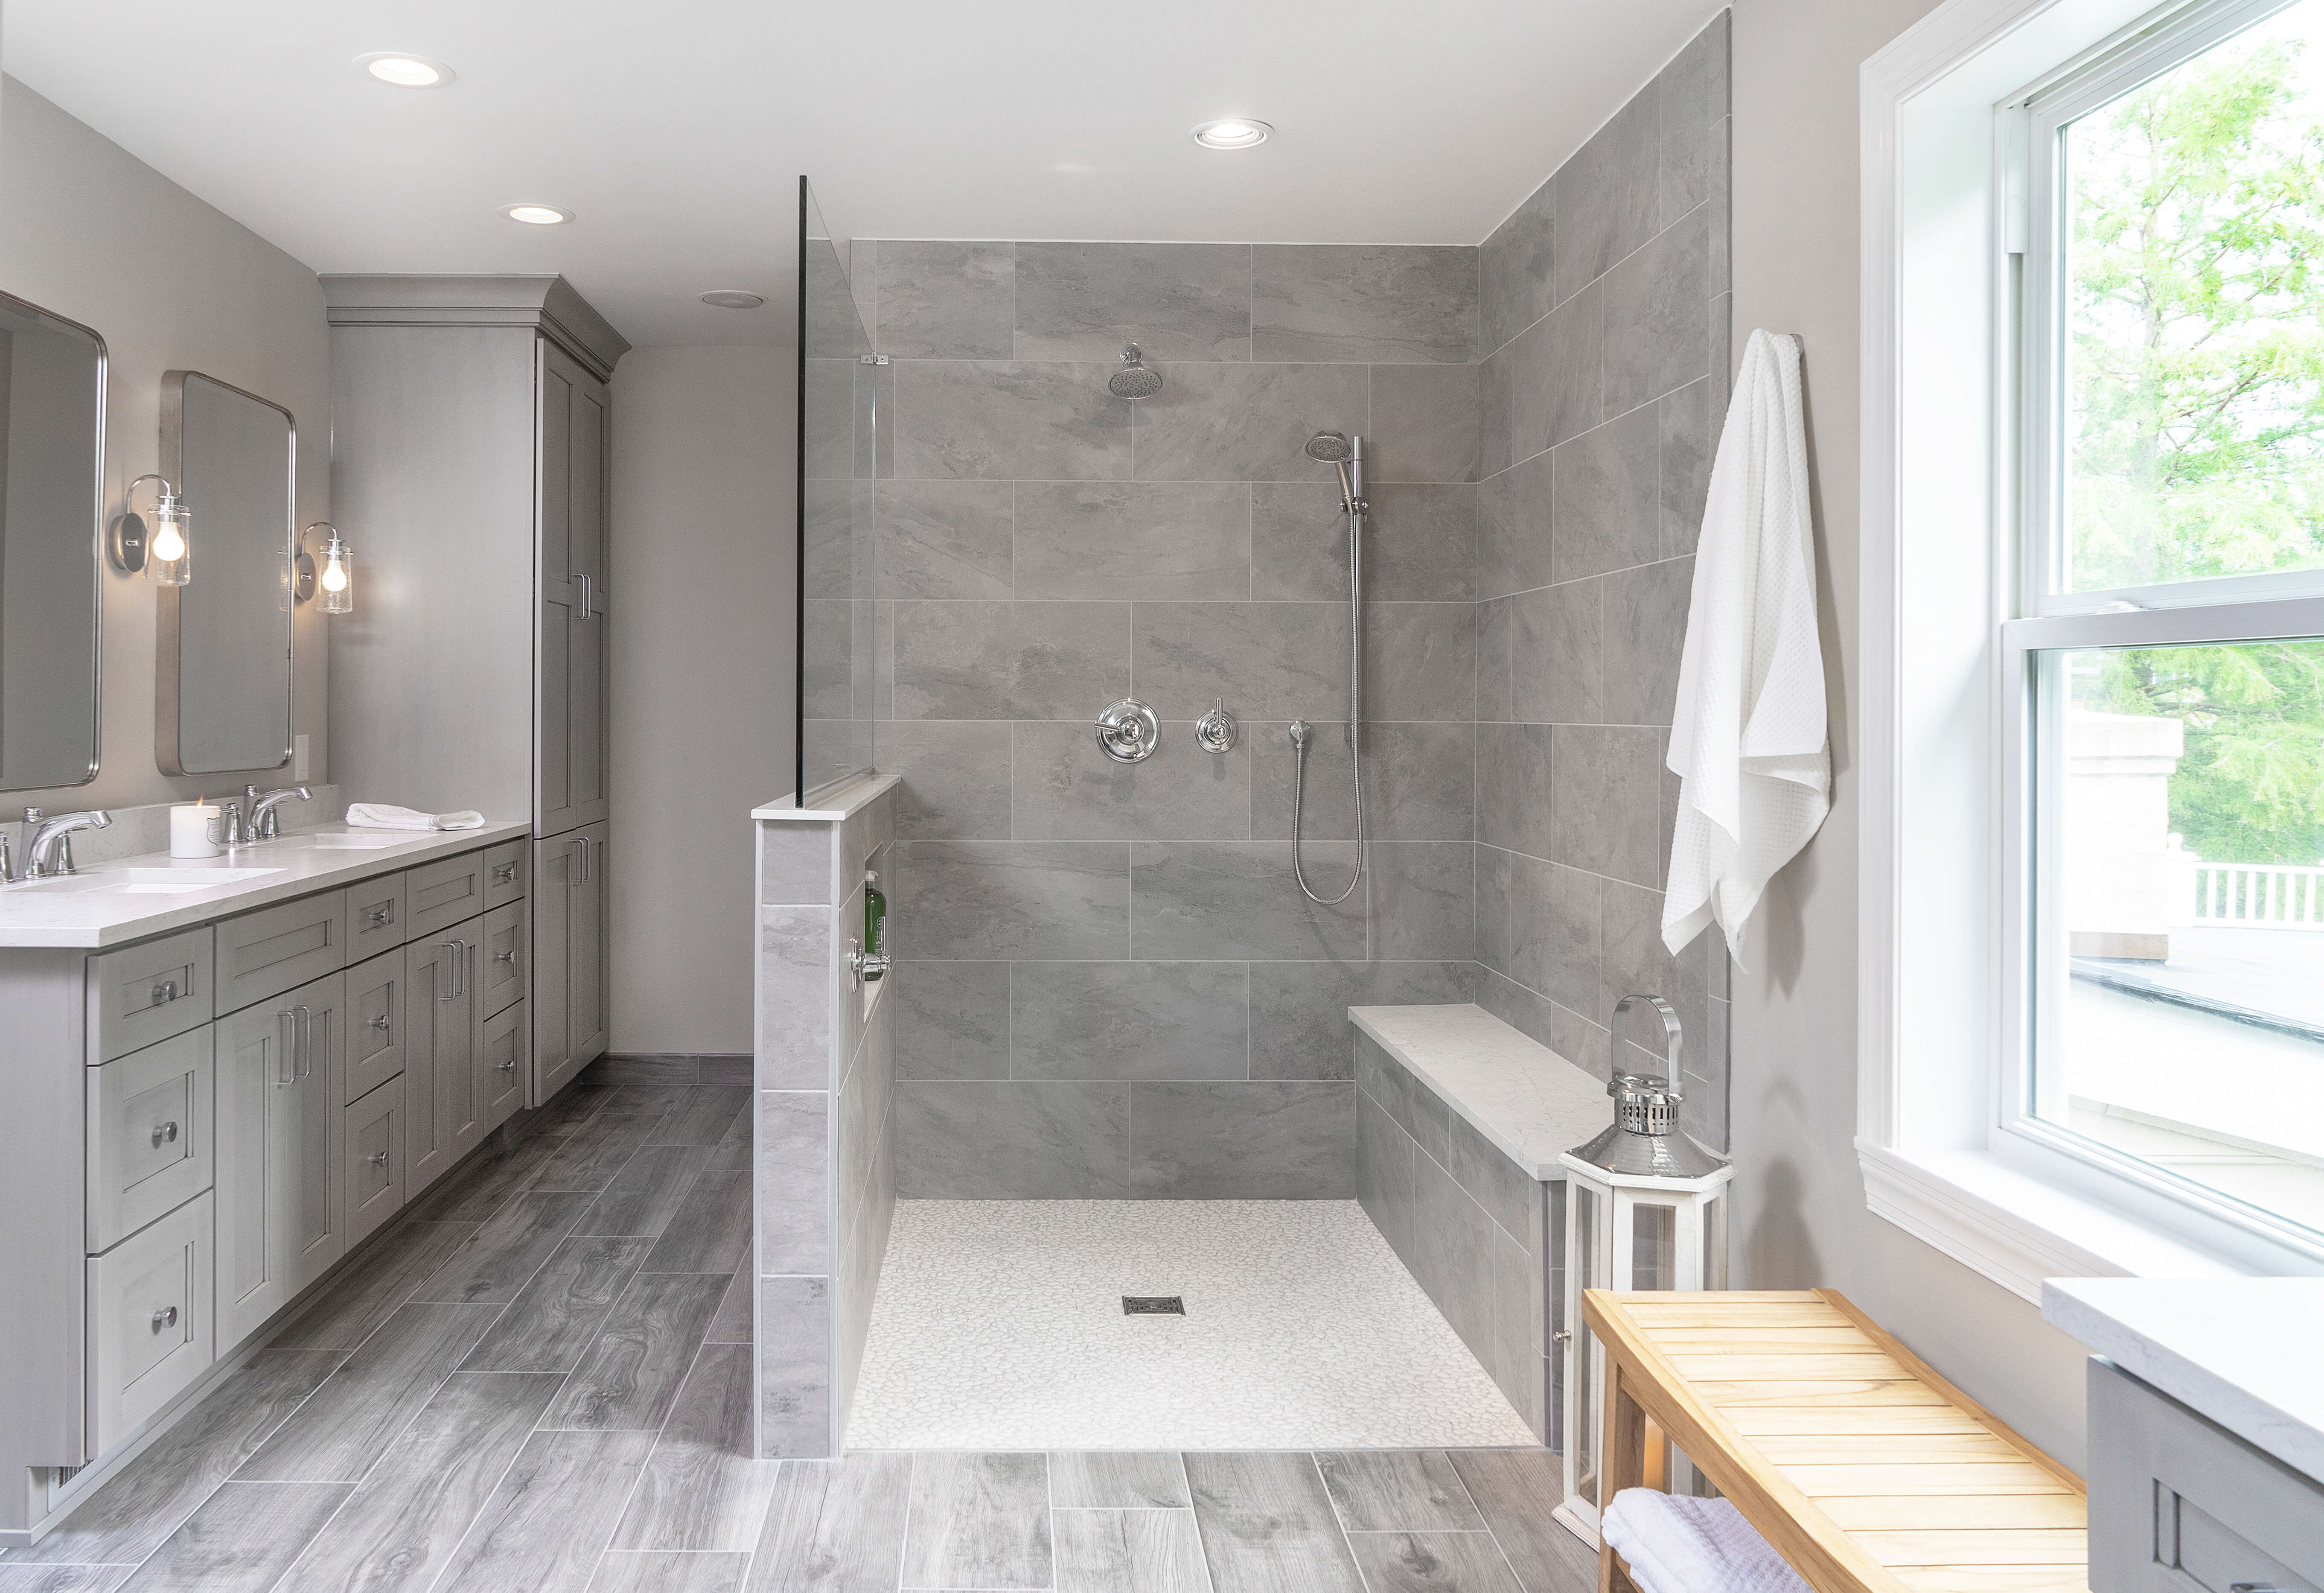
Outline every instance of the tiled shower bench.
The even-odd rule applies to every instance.
[[[1473,1005],[1351,1007],[1358,1100],[1358,1193],[1364,1209],[1419,1283],[1545,1444],[1561,1449],[1562,1377],[1556,1333],[1563,1329],[1564,1192],[1560,1154],[1598,1135],[1613,1119],[1603,1080]]]

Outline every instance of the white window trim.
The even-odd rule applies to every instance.
[[[2172,639],[2195,619],[2185,607],[2098,616],[2109,594],[2077,594],[2002,627],[2024,572],[2012,545],[2017,418],[2000,403],[2022,345],[2006,314],[2001,239],[2025,227],[2023,164],[2006,158],[2025,123],[1996,109],[2037,82],[2056,80],[2154,23],[2155,0],[1947,0],[1861,68],[1862,329],[1860,923],[1858,1151],[1870,1210],[2031,1301],[2051,1275],[2324,1274],[2324,1243],[2015,1112],[2017,1048],[2006,1033],[2023,999],[2015,891],[2024,702],[2023,647],[2074,644],[2085,630],[2114,645]],[[2282,635],[2287,608],[2313,609],[2324,634],[2324,601],[2211,607],[2198,622],[2205,634],[2234,634],[2241,609],[2255,634]],[[2248,593],[2289,597],[2297,585],[2277,577]]]

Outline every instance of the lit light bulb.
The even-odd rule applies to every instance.
[[[319,578],[320,586],[327,591],[337,592],[344,590],[348,583],[347,572],[340,560],[334,555],[327,562]]]
[[[164,562],[173,563],[185,556],[187,545],[173,518],[161,518],[159,522],[153,539],[152,552],[155,558]]]

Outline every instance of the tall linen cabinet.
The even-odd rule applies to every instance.
[[[338,530],[355,551],[356,607],[329,627],[333,778],[351,801],[392,802],[430,811],[477,808],[492,819],[531,818],[530,990],[525,1104],[541,1105],[607,1045],[607,652],[605,639],[610,375],[629,345],[559,276],[366,275],[322,277],[332,330],[331,495]]]

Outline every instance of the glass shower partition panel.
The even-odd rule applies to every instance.
[[[798,520],[797,801],[806,808],[816,792],[873,767],[875,486],[882,419],[879,388],[887,368],[877,364],[837,241],[830,235],[806,177],[799,185]]]

